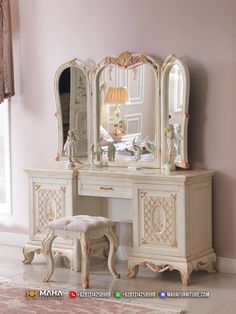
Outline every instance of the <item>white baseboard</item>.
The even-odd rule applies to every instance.
[[[25,234],[10,233],[6,232],[0,232],[0,244],[2,245],[6,245],[19,247],[23,247],[25,244],[25,243],[29,241],[29,235]]]
[[[232,273],[236,274],[236,259],[230,258],[221,257],[217,257],[217,270],[218,272],[227,273]]]

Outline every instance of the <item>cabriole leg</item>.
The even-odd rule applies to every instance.
[[[48,270],[45,274],[42,279],[44,281],[49,281],[49,280],[51,277],[54,270],[54,263],[52,251],[52,243],[55,238],[53,230],[50,230],[47,235],[44,239],[42,243],[42,251],[46,258],[48,269]]]
[[[117,273],[115,269],[115,266],[116,252],[118,248],[119,243],[118,239],[113,230],[111,226],[107,228],[107,233],[105,234],[109,241],[109,249],[108,262],[108,266],[109,270],[113,277],[120,278],[120,274]]]

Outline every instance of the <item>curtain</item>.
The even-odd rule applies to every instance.
[[[8,98],[14,95],[14,84],[13,69],[12,46],[11,20],[10,13],[10,7],[9,0],[0,0],[0,104],[6,98]]]

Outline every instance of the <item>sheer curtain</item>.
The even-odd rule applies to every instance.
[[[13,69],[12,46],[11,20],[10,13],[10,7],[9,0],[0,0],[0,104],[6,98],[8,98],[14,95],[14,84]]]

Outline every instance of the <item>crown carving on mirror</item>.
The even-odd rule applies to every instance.
[[[189,89],[189,75],[187,66],[173,54],[169,55],[163,62],[144,53],[132,53],[125,51],[116,56],[106,56],[93,67],[89,64],[77,58],[73,59],[59,67],[55,76],[55,89],[57,109],[55,115],[58,121],[58,150],[56,160],[66,159],[65,147],[68,131],[72,130],[75,134],[76,144],[72,150],[74,155],[72,159],[77,162],[81,159],[88,160],[92,145],[98,150],[100,146],[104,159],[104,151],[106,157],[108,144],[112,140],[116,147],[116,161],[111,161],[107,158],[106,165],[113,166],[127,165],[132,167],[138,164],[142,167],[155,167],[173,170],[176,166],[189,169],[187,147],[187,133],[189,116],[188,111]],[[126,88],[130,99],[122,103],[119,96],[116,102],[112,101],[106,102],[108,89],[113,86],[120,91]],[[131,148],[129,149],[124,164],[121,150],[117,149],[117,147],[127,140]],[[133,157],[132,151],[139,152],[139,156]],[[106,138],[101,145],[100,138]],[[163,166],[171,161],[172,165]]]
[[[124,52],[123,52],[119,55],[116,57],[109,57],[109,56],[105,58],[105,64],[108,65],[115,65],[126,68],[129,67],[133,66],[139,63],[143,63],[143,64],[147,63],[147,59],[145,55],[141,54],[142,55],[132,55],[130,52],[126,51]]]
[[[111,65],[122,67],[126,69],[132,67],[136,66],[140,64],[147,64],[151,65],[155,70],[159,69],[155,61],[147,55],[143,54],[133,54],[127,51],[125,51],[116,56],[109,56],[105,57],[102,61],[97,64],[94,69],[94,72],[98,71],[97,70],[101,65],[102,62],[103,66],[113,66]]]

